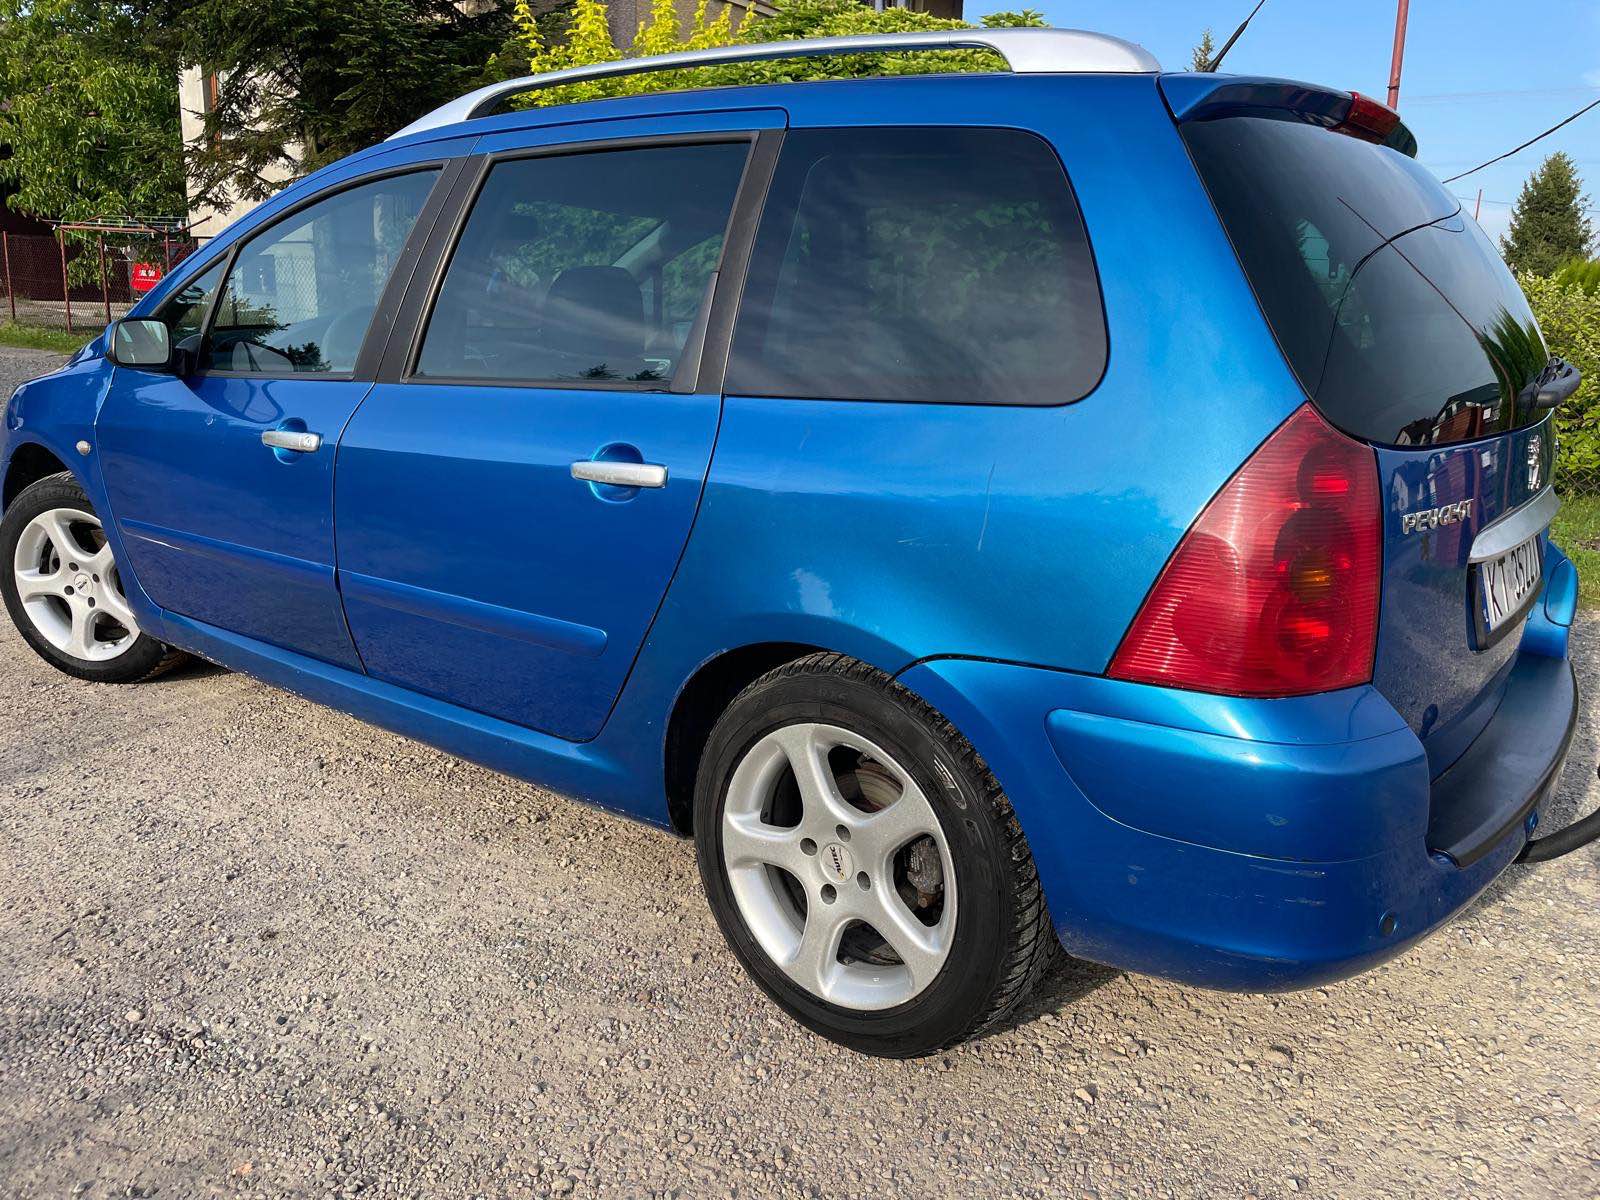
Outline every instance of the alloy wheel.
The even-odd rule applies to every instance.
[[[23,530],[14,553],[14,578],[24,613],[40,635],[59,652],[86,662],[108,662],[121,656],[137,642],[139,633],[100,521],[89,512],[60,507],[39,514]]]
[[[868,740],[837,726],[804,722],[779,728],[762,737],[743,755],[730,780],[720,830],[723,861],[738,911],[760,947],[792,981],[824,1001],[855,1010],[882,1010],[909,1002],[931,984],[948,959],[956,920],[956,884],[950,852],[938,818],[923,791],[890,755]]]

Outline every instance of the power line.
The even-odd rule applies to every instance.
[[[1486,90],[1410,95],[1407,99],[1408,106],[1421,103],[1477,99],[1592,94],[1600,90],[1600,85],[1550,88]]]
[[[1498,200],[1485,197],[1481,200],[1481,204],[1499,207],[1506,207],[1515,208],[1516,201]],[[1479,202],[1477,197],[1458,194],[1454,194],[1457,199],[1467,203]],[[1593,214],[1600,215],[1600,207],[1594,206],[1579,206],[1581,211]]]
[[[1574,121],[1588,112],[1600,106],[1600,99],[1596,99],[1560,122],[1518,146],[1479,165],[1443,181],[1447,185],[1482,170],[1487,167],[1518,153]]]

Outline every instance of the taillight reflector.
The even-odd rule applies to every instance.
[[[1231,695],[1269,697],[1305,694],[1356,685],[1370,680],[1376,639],[1381,565],[1380,501],[1375,460],[1371,449],[1332,429],[1310,405],[1304,405],[1270,436],[1208,505],[1180,543],[1141,608],[1108,670],[1113,678]]]

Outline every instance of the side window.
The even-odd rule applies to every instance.
[[[270,227],[240,249],[222,293],[208,343],[206,369],[223,372],[310,373],[348,373],[352,369],[384,287],[439,172],[432,169],[386,178],[345,190]]]
[[[1106,332],[1097,279],[1079,211],[1058,158],[1046,142],[1030,134],[997,128],[796,130],[787,134],[758,235],[726,382],[729,393],[807,398],[1044,405],[1077,401],[1096,386],[1106,364]]]
[[[225,262],[218,262],[186,284],[166,300],[155,316],[168,326],[172,345],[192,350],[198,348],[198,339],[203,330],[208,307],[222,277]]]
[[[432,310],[414,373],[420,377],[528,383],[623,382],[662,389],[671,381],[720,258],[725,231],[750,144],[742,142],[650,147],[507,160],[493,166],[464,227]]]

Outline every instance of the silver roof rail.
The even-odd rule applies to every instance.
[[[570,68],[506,81],[480,88],[436,109],[392,135],[390,140],[486,115],[511,96],[560,85],[633,74],[743,62],[852,53],[874,53],[919,50],[988,49],[1003,57],[1014,74],[1065,73],[1142,74],[1160,72],[1160,63],[1141,46],[1108,35],[1078,30],[1038,28],[980,28],[780,41],[674,53]]]

